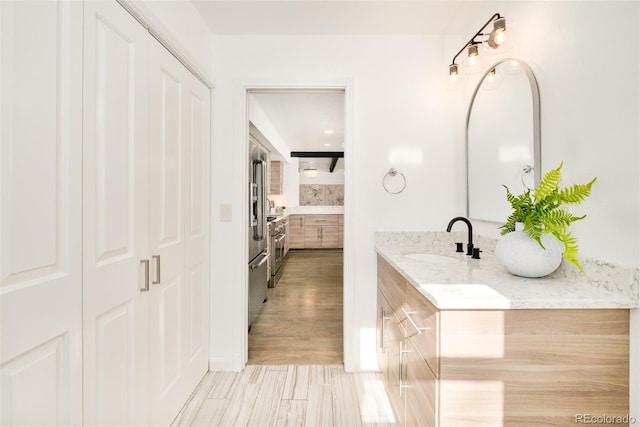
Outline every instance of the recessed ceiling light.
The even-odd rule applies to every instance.
[[[322,144],[326,147],[329,147],[333,144],[327,143]]]
[[[324,134],[333,134],[334,131],[331,129],[326,129],[325,131],[324,129]]]

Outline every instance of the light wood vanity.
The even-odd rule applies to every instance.
[[[443,298],[443,309],[429,299],[429,290],[408,279],[406,270],[399,271],[379,251],[377,277],[377,349],[379,364],[385,378],[390,398],[400,425],[452,427],[479,426],[576,426],[577,417],[587,414],[594,416],[626,416],[629,412],[629,308],[486,308],[454,308]],[[433,289],[448,285],[436,281]],[[436,266],[441,272],[451,267]]]

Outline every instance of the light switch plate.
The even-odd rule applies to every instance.
[[[232,205],[230,204],[221,204],[220,207],[220,221],[223,222],[231,222],[232,220]]]

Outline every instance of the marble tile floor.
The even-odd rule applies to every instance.
[[[346,373],[342,365],[249,365],[241,372],[208,372],[173,423],[171,427],[210,426],[234,427],[239,426],[277,427],[294,426],[341,426],[346,427],[369,426],[397,426],[380,373]]]

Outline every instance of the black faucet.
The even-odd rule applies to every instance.
[[[454,217],[449,223],[446,230],[448,232],[450,232],[453,225],[458,221],[463,221],[467,225],[468,229],[468,236],[467,251],[466,255],[473,255],[473,248],[472,225],[468,219],[464,217]],[[462,245],[460,243],[459,247]]]

